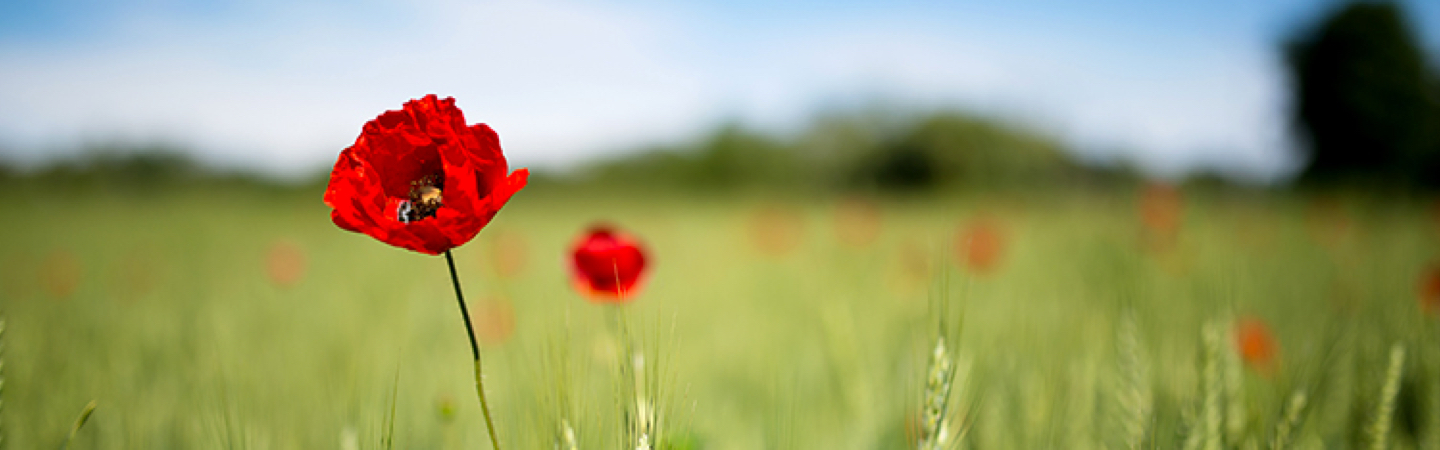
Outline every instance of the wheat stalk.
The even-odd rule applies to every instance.
[[[1133,450],[1142,449],[1146,433],[1146,424],[1150,415],[1151,401],[1148,379],[1147,368],[1143,359],[1138,327],[1132,312],[1123,315],[1117,331],[1117,347],[1122,385],[1119,390],[1120,424],[1126,448]]]
[[[561,419],[560,423],[559,438],[557,445],[557,450],[578,450],[578,445],[575,431],[568,419]]]
[[[1371,441],[1371,450],[1383,450],[1388,448],[1388,436],[1390,432],[1392,415],[1394,411],[1396,398],[1398,394],[1405,357],[1404,347],[1398,342],[1391,347],[1388,367],[1385,380],[1375,414],[1374,421],[1368,430]]]
[[[632,424],[632,435],[636,450],[652,450],[654,446],[653,435],[655,420],[655,411],[652,403],[646,393],[644,354],[640,352],[635,352],[630,360],[633,367],[632,373],[634,380],[634,420]]]
[[[340,450],[359,450],[359,440],[358,431],[353,426],[347,425],[340,430]]]
[[[1239,359],[1238,349],[1233,345],[1227,345],[1226,340],[1235,336],[1235,325],[1233,321],[1228,321],[1222,327],[1220,361],[1223,375],[1224,403],[1224,416],[1223,445],[1235,446],[1239,444],[1241,437],[1246,431],[1245,412],[1246,410],[1243,397],[1243,368]]]
[[[955,364],[945,344],[945,340],[943,336],[937,338],[936,344],[931,353],[924,397],[924,409],[922,413],[922,429],[917,449],[922,450],[937,450],[947,448],[952,436],[949,424],[950,396],[955,376]]]
[[[91,400],[86,406],[76,420],[62,446],[62,450],[68,450],[72,442],[79,431],[88,421],[97,406],[96,400]]]
[[[1204,354],[1204,365],[1202,371],[1203,404],[1200,418],[1202,446],[1205,450],[1220,450],[1223,443],[1222,429],[1224,412],[1222,408],[1222,396],[1224,392],[1222,373],[1223,333],[1219,324],[1211,323],[1205,326],[1202,335]]]
[[[1307,396],[1303,389],[1297,389],[1291,396],[1285,408],[1284,413],[1276,427],[1271,445],[1271,450],[1284,450],[1289,448],[1293,441],[1292,436],[1299,425],[1305,407],[1308,401]]]
[[[636,337],[632,332],[626,316],[622,311],[615,309],[614,314],[621,338],[620,368],[623,391],[630,394],[631,400],[622,400],[622,409],[627,422],[625,444],[637,450],[652,450],[655,446],[656,412],[647,388],[647,379],[648,373],[642,345],[637,345]]]

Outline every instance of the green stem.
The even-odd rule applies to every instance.
[[[451,252],[447,250],[445,254],[451,277],[461,312],[466,328],[474,363],[477,393],[482,411],[486,424],[489,437],[495,450],[500,450],[500,443],[496,434],[484,389],[480,352],[476,341],[472,323],[461,289]]]

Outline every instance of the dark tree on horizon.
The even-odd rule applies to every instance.
[[[1424,52],[1402,9],[1393,2],[1363,1],[1340,5],[1312,28],[1304,31],[1288,44],[1286,52],[1293,83],[1293,114],[1310,158],[1300,179],[1312,184],[1345,183],[1440,186],[1440,112],[1437,85]]]

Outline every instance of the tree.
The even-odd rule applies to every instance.
[[[1440,168],[1440,116],[1435,85],[1424,54],[1401,9],[1392,2],[1356,2],[1340,6],[1317,25],[1290,42],[1286,52],[1294,83],[1294,118],[1308,146],[1310,159],[1301,180],[1314,183],[1355,182],[1379,182],[1405,184],[1440,184],[1434,169]]]

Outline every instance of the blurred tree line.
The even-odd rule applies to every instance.
[[[919,193],[943,190],[1048,189],[1078,185],[1129,185],[1141,177],[1134,168],[1080,165],[1055,139],[994,120],[949,110],[924,114],[890,111],[858,110],[830,112],[815,119],[804,131],[784,137],[762,133],[734,123],[722,125],[708,133],[678,144],[654,147],[590,163],[569,174],[536,170],[530,186],[534,189],[611,187],[644,189],[661,188],[703,192],[759,191],[776,193],[821,194],[850,191]],[[210,168],[196,162],[184,148],[161,144],[104,143],[83,148],[76,157],[54,161],[46,166],[25,170],[0,163],[0,186],[11,191],[135,194],[145,195],[203,187],[257,187],[274,190],[322,190],[328,181],[328,169],[297,183],[282,183],[259,174]]]
[[[647,187],[660,186],[699,190],[751,190],[805,192],[858,191],[923,192],[950,189],[1043,189],[1078,184],[1104,185],[1138,180],[1137,171],[1127,167],[1088,166],[1077,162],[1056,140],[998,121],[954,111],[913,114],[861,110],[832,112],[816,118],[803,131],[784,138],[761,133],[732,122],[693,142],[653,147],[627,156],[591,163],[576,174],[582,182],[607,185]]]
[[[1299,32],[1284,48],[1292,78],[1294,119],[1310,160],[1301,175],[1301,181],[1313,185],[1379,185],[1393,187],[1440,188],[1440,75],[1420,45],[1403,9],[1395,3],[1384,1],[1363,1],[1340,4],[1315,24]]]
[[[237,170],[222,170],[202,165],[195,161],[183,147],[161,143],[138,143],[109,142],[87,144],[75,156],[50,162],[44,166],[26,169],[0,162],[0,187],[11,193],[29,193],[44,196],[59,194],[103,194],[148,196],[164,193],[176,193],[194,189],[227,188],[237,187],[278,191],[315,188],[315,181],[284,184],[267,179],[260,175]]]

